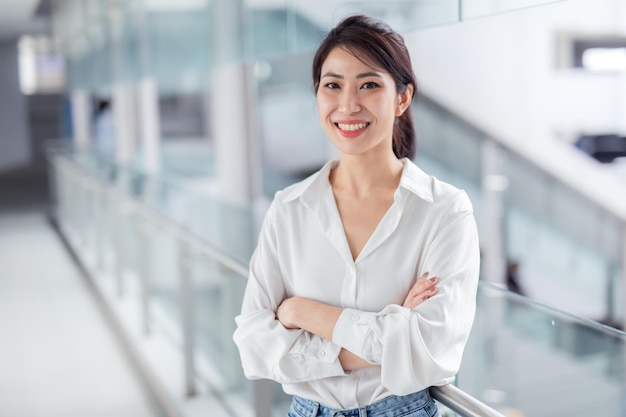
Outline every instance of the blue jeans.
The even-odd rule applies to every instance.
[[[430,397],[428,388],[405,396],[391,396],[369,405],[359,408],[344,410],[334,409],[326,407],[316,402],[305,399],[297,396],[293,397],[291,408],[287,417],[440,417],[437,406],[433,399]]]

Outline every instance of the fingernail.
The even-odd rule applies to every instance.
[[[425,272],[422,276],[422,277],[427,278],[429,274],[429,272]]]
[[[437,281],[437,277],[431,277],[433,278],[429,278],[428,281],[429,283],[433,283]]]

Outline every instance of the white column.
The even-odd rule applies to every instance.
[[[118,164],[123,165],[130,164],[133,160],[135,152],[136,129],[135,104],[133,98],[133,90],[131,84],[120,83],[113,86],[112,107],[114,124],[115,142],[115,159]]]
[[[138,0],[136,4],[137,8],[137,17],[136,21],[138,41],[139,64],[142,76],[138,86],[138,101],[139,133],[141,138],[144,168],[146,173],[154,175],[159,173],[161,166],[159,100],[157,80],[152,76],[154,69],[152,63],[149,36],[146,21],[148,11],[147,0]]]
[[[504,237],[503,222],[504,218],[503,193],[508,187],[508,178],[502,174],[501,167],[502,151],[492,140],[484,139],[482,147],[482,163],[484,210],[484,214],[485,235],[482,242],[483,250],[483,278],[488,282],[505,287],[506,265],[504,246]]]
[[[243,204],[253,202],[259,195],[260,184],[259,165],[257,161],[258,155],[253,128],[255,117],[251,104],[253,100],[249,83],[247,67],[241,63],[222,64],[214,70],[212,96],[212,119],[215,161],[218,182],[221,197],[230,202]]]
[[[258,161],[258,151],[255,142],[256,134],[255,89],[249,69],[243,62],[242,55],[243,8],[241,0],[216,0],[214,4],[214,38],[216,42],[214,46],[216,66],[212,74],[212,98],[211,102],[214,149],[217,176],[221,197],[228,201],[236,203],[252,203],[260,194],[260,165]]]
[[[74,143],[77,147],[83,149],[89,147],[91,143],[91,115],[90,94],[85,90],[79,89],[72,91],[71,96],[70,95],[72,116],[73,136]]]
[[[158,174],[161,167],[161,147],[158,93],[156,81],[150,77],[144,77],[139,84],[139,105],[140,135],[142,139],[142,145],[145,171],[149,174]]]

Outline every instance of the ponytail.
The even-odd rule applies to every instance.
[[[411,114],[410,105],[404,112],[403,114],[396,118],[393,130],[393,151],[398,159],[406,157],[410,159],[414,158],[416,150],[415,131]]]

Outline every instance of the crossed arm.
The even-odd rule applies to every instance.
[[[276,312],[276,317],[286,329],[302,329],[331,341],[336,322],[343,311],[343,308],[330,305],[304,297],[294,296],[283,301],[279,306]],[[403,303],[403,307],[413,309],[437,293],[437,277],[429,277],[427,272],[418,279],[407,295]],[[343,348],[339,355],[339,360],[344,370],[349,371],[374,365],[362,358]]]

